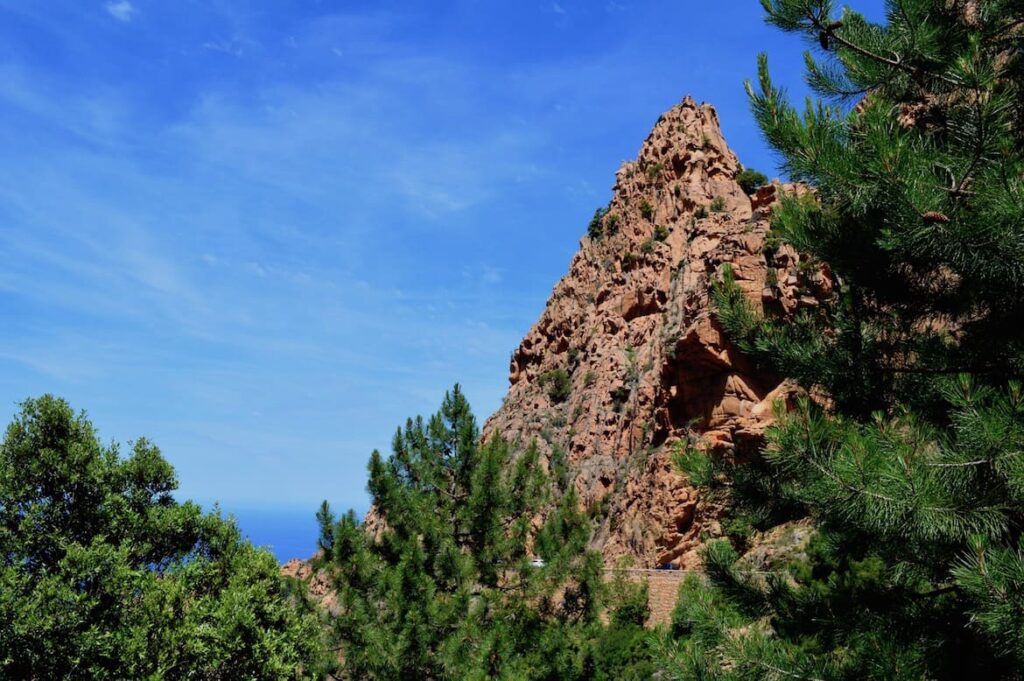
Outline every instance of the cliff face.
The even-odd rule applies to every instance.
[[[725,339],[712,314],[708,295],[724,263],[731,263],[738,283],[758,306],[776,307],[784,313],[811,304],[829,287],[828,274],[799,267],[799,256],[785,248],[772,252],[770,264],[763,251],[770,209],[779,187],[771,184],[749,198],[735,181],[741,165],[722,137],[715,108],[688,98],[658,119],[635,161],[627,162],[618,170],[612,199],[603,218],[601,237],[584,237],[566,275],[556,285],[545,310],[511,358],[509,391],[500,409],[485,423],[485,435],[496,431],[525,443],[535,438],[547,456],[555,446],[564,449],[580,497],[595,519],[595,545],[612,565],[620,556],[631,555],[640,567],[670,562],[682,567],[696,567],[701,541],[717,534],[720,510],[702,499],[671,466],[672,445],[683,438],[720,456],[739,456],[759,445],[775,400],[790,398],[790,386],[758,371]]]

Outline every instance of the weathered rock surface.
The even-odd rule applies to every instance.
[[[332,614],[338,614],[337,594],[331,587],[330,578],[324,570],[316,569],[313,563],[313,558],[305,560],[294,558],[285,563],[280,570],[282,576],[299,580],[305,584],[309,595],[313,601]]]
[[[763,187],[749,198],[734,180],[742,166],[723,138],[715,108],[686,99],[659,119],[636,159],[620,167],[600,238],[584,237],[566,275],[557,283],[545,310],[511,358],[509,391],[500,409],[485,423],[485,434],[496,432],[525,443],[535,439],[547,456],[555,445],[565,450],[579,495],[595,520],[594,543],[612,566],[620,556],[632,556],[640,567],[670,562],[684,568],[697,567],[701,542],[717,534],[720,509],[705,501],[670,464],[673,444],[684,439],[719,456],[741,457],[760,444],[765,427],[772,421],[772,402],[791,398],[791,386],[759,371],[731,345],[715,322],[709,294],[725,263],[730,263],[738,283],[756,306],[785,313],[814,304],[832,286],[828,271],[810,267],[788,248],[765,249],[769,214],[781,185]],[[544,377],[560,369],[570,374],[569,398],[559,402]]]

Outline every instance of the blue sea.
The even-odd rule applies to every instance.
[[[316,552],[319,529],[315,516],[317,506],[312,506],[308,509],[282,508],[241,508],[227,507],[223,508],[224,513],[234,515],[243,533],[253,544],[269,548],[281,564],[292,558],[309,558]]]

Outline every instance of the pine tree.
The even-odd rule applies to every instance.
[[[334,628],[343,663],[337,674],[354,679],[581,678],[588,666],[590,633],[600,626],[601,565],[599,556],[585,550],[591,530],[572,486],[556,497],[534,445],[518,452],[497,434],[482,442],[467,400],[457,385],[446,395],[439,412],[428,420],[411,419],[395,435],[390,458],[374,451],[369,462],[369,488],[373,505],[372,520],[361,524],[351,511],[337,521],[323,522],[330,512],[321,509],[323,566],[331,576],[339,604]],[[531,554],[543,559],[542,567],[531,565]]]
[[[730,498],[738,515],[757,529],[800,516],[812,518],[816,531],[804,555],[775,575],[757,575],[727,540],[708,546],[708,583],[693,578],[684,586],[664,658],[678,678],[897,679],[1019,678],[1024,670],[1024,393],[1020,384],[1024,367],[1024,4],[1018,0],[888,0],[885,24],[877,25],[848,9],[837,16],[831,0],[762,0],[769,22],[818,46],[824,58],[806,57],[808,82],[821,98],[799,113],[770,79],[766,56],[759,59],[759,89],[747,85],[755,118],[791,178],[811,185],[812,194],[784,196],[772,219],[772,243],[789,243],[802,255],[804,275],[829,268],[837,285],[816,309],[782,320],[753,309],[725,269],[715,297],[720,323],[765,368],[796,379],[811,393],[771,429],[761,459],[749,470],[687,451],[679,459],[695,480]]]

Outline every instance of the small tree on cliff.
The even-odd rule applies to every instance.
[[[385,458],[375,451],[368,466],[374,519],[371,527],[362,526],[351,511],[335,522],[321,509],[323,561],[333,578],[340,610],[334,625],[344,662],[339,672],[352,679],[580,678],[586,672],[588,631],[597,624],[601,578],[600,557],[585,550],[590,530],[571,485],[559,500],[551,497],[552,488],[534,445],[517,454],[498,434],[481,443],[475,418],[457,385],[445,398],[439,412],[428,420],[412,419],[394,435],[392,456]],[[533,522],[552,500],[558,504],[538,529]],[[530,566],[530,545],[545,566]]]
[[[286,591],[275,558],[242,540],[235,524],[215,514],[205,514],[192,502],[179,503],[171,496],[176,486],[174,471],[150,442],[139,439],[126,459],[120,457],[116,446],[103,446],[85,415],[75,415],[65,401],[46,396],[24,402],[0,446],[0,677],[7,679],[275,679],[316,678],[321,636],[317,619],[298,611]]]
[[[706,556],[711,589],[695,580],[686,584],[674,625],[683,642],[667,654],[680,678],[899,679],[1019,678],[1024,664],[1024,444],[1024,248],[1023,8],[1019,0],[889,0],[886,25],[874,25],[850,10],[837,17],[831,0],[762,0],[771,24],[806,36],[826,52],[826,62],[807,57],[809,83],[832,104],[809,103],[801,116],[773,84],[762,56],[758,90],[749,89],[755,117],[791,177],[814,186],[814,197],[784,196],[774,215],[772,235],[831,268],[838,288],[821,306],[786,323],[757,314],[726,272],[715,296],[721,322],[734,339],[765,366],[792,377],[824,399],[804,400],[769,433],[759,477],[746,476],[731,491],[738,509],[762,527],[793,516],[811,516],[818,529],[802,560],[766,581],[752,575],[728,543],[711,544]],[[684,456],[687,470],[710,485],[723,483],[721,466],[698,454]]]

